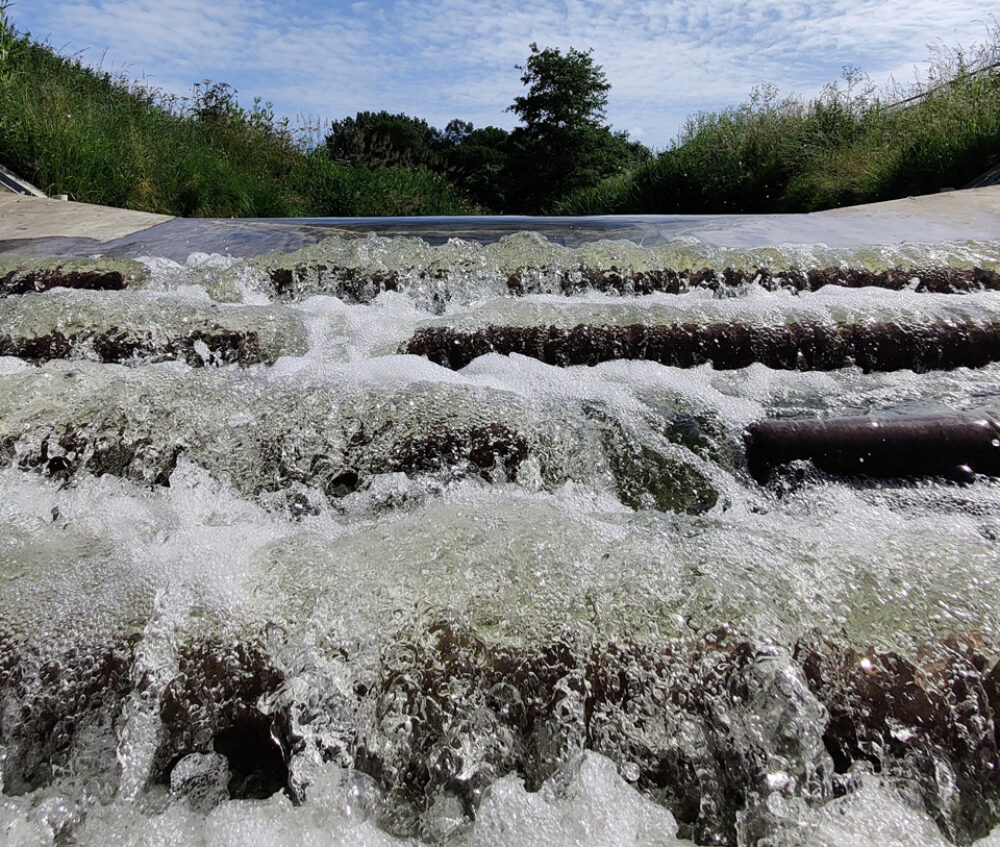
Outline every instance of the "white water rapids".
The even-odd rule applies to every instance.
[[[702,246],[690,237],[647,249],[619,239],[565,247],[536,234],[514,234],[489,245],[454,239],[435,247],[415,236],[335,236],[291,254],[244,258],[193,252],[184,262],[157,254],[107,262],[136,277],[125,291],[52,290],[0,298],[0,330],[23,347],[47,353],[0,357],[0,841],[8,845],[630,845],[1000,845],[995,665],[1000,653],[1000,482],[839,480],[804,467],[761,487],[746,473],[741,432],[764,418],[1000,410],[1000,364],[927,373],[680,368],[627,359],[561,369],[523,355],[485,354],[457,372],[400,351],[419,328],[803,321],[918,324],[1000,320],[1000,292],[944,294],[832,286],[801,294],[754,285],[631,296],[587,289],[562,294],[556,272],[581,268],[1000,267],[1000,242],[961,242],[836,249],[796,244],[744,252]],[[317,266],[393,278],[393,290],[346,297]],[[277,288],[271,269],[312,267],[295,290]],[[513,296],[506,279],[515,270],[534,280],[531,292]],[[222,332],[254,339],[232,354],[215,345]]]

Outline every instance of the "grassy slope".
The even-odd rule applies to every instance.
[[[247,112],[231,103],[216,114],[197,117],[174,100],[81,66],[7,30],[0,41],[0,161],[45,191],[67,193],[75,200],[170,214],[200,216],[274,216],[464,214],[471,209],[447,180],[423,168],[361,169],[335,165],[323,153],[303,153],[285,130],[273,125],[264,109]]]
[[[806,211],[935,192],[942,187],[960,187],[1000,160],[1000,66],[977,74],[937,72],[949,81],[906,106],[887,106],[870,90],[857,95],[830,85],[820,99],[807,103],[794,99],[779,101],[766,89],[746,105],[692,119],[675,146],[641,168],[570,196],[556,207],[559,214],[743,212]],[[984,50],[987,65],[1000,59],[1000,42]]]

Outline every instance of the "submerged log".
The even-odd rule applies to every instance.
[[[666,269],[635,270],[613,267],[606,269],[583,267],[572,269],[543,268],[525,268],[508,275],[507,285],[511,293],[519,295],[551,290],[551,283],[544,282],[554,278],[562,293],[570,294],[589,289],[622,294],[641,295],[657,292],[676,294],[702,288],[716,290],[733,289],[752,284],[774,291],[814,292],[827,285],[855,288],[874,287],[896,290],[909,289],[918,292],[948,293],[953,294],[984,290],[1000,290],[1000,272],[981,268],[964,269],[945,267],[934,267],[907,269],[898,267],[875,271],[859,268],[824,268],[772,270],[766,268],[742,269],[729,267],[676,270]]]
[[[966,269],[946,267],[892,268],[880,271],[838,267],[775,270],[764,268],[743,269],[729,267],[674,270],[670,268],[637,270],[625,267],[598,268],[585,266],[566,268],[539,266],[498,272],[505,275],[508,292],[516,296],[538,293],[559,293],[570,295],[589,290],[626,295],[677,294],[699,289],[720,291],[754,285],[773,291],[814,292],[827,285],[855,288],[869,287],[920,292],[959,294],[985,290],[1000,290],[1000,272],[979,268]],[[327,293],[351,303],[369,303],[382,292],[403,290],[412,282],[443,284],[447,282],[449,271],[439,268],[414,268],[407,270],[377,270],[317,263],[267,269],[274,293],[281,298],[297,299],[316,293]]]
[[[121,271],[99,270],[75,270],[65,271],[60,267],[49,269],[15,269],[0,276],[0,297],[46,291],[56,287],[91,290],[107,290],[116,291],[123,290],[129,285],[129,279]]]
[[[7,754],[1,765],[7,789],[19,793],[46,786],[80,754],[75,738],[101,728],[107,743],[88,755],[104,757],[110,797],[117,783],[116,742],[130,697],[147,692],[160,720],[158,745],[151,764],[150,781],[164,783],[185,754],[213,751],[225,755],[232,775],[228,793],[235,798],[263,797],[283,788],[298,800],[310,789],[290,779],[289,763],[311,744],[322,757],[370,776],[382,794],[375,813],[379,824],[397,835],[416,836],[434,798],[453,797],[468,819],[474,818],[484,789],[504,774],[517,773],[533,791],[583,750],[595,750],[632,769],[635,787],[673,812],[683,836],[704,844],[755,843],[782,823],[772,799],[821,804],[856,788],[866,769],[907,783],[947,836],[959,844],[982,837],[1000,822],[1000,777],[997,772],[1000,665],[988,659],[996,650],[974,633],[930,642],[915,655],[844,644],[813,633],[786,647],[759,643],[723,629],[687,641],[575,643],[573,638],[518,646],[489,644],[462,623],[444,619],[382,642],[377,663],[355,667],[349,684],[325,699],[316,689],[288,688],[286,677],[255,639],[230,643],[215,639],[178,644],[175,667],[161,680],[135,672],[137,637],[86,644],[49,654],[0,636],[0,701],[5,703],[0,732]],[[312,721],[324,727],[324,709],[336,719],[337,733],[309,733]],[[780,761],[784,780],[769,779]]]
[[[145,363],[181,360],[192,366],[239,364],[245,366],[262,362],[270,364],[278,357],[263,350],[257,332],[206,327],[168,338],[161,332],[157,338],[152,332],[115,329],[104,331],[83,331],[65,334],[57,330],[39,336],[14,336],[0,333],[0,356],[14,356],[28,361],[37,362],[76,357],[117,364],[139,361]]]
[[[394,270],[378,271],[366,271],[361,268],[315,264],[311,265],[298,265],[293,268],[273,268],[267,271],[275,294],[281,298],[296,299],[319,293],[330,294],[350,303],[370,303],[382,292],[400,290],[399,272]],[[443,277],[445,272],[438,272],[437,278]]]
[[[495,326],[467,332],[441,327],[418,330],[400,351],[424,356],[445,367],[458,370],[479,356],[489,353],[526,355],[557,366],[590,365],[617,359],[651,360],[668,366],[691,367],[710,362],[716,370],[736,369],[759,363],[779,370],[832,370],[856,365],[866,372],[910,369],[918,372],[963,367],[979,367],[1000,360],[1000,322],[981,322],[910,324],[882,322],[867,324],[831,323],[799,323],[765,326],[742,323],[604,326],[583,324],[572,328]]]
[[[744,435],[748,467],[752,476],[761,483],[766,482],[775,468],[793,461],[807,459],[820,469],[833,474],[885,478],[928,476],[963,478],[972,473],[1000,476],[1000,422],[987,415],[940,415],[887,418],[854,417],[824,420],[773,420],[751,423]]]

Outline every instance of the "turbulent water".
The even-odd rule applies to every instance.
[[[1000,844],[1000,649],[1000,481],[835,479],[801,463],[759,486],[747,472],[742,431],[757,419],[953,411],[1000,412],[1000,362],[948,370],[802,369],[672,367],[618,353],[592,367],[547,365],[544,355],[477,355],[456,371],[404,351],[419,332],[507,327],[782,325],[968,326],[1000,323],[1000,293],[976,282],[950,294],[926,289],[922,280],[976,267],[979,281],[1000,269],[1000,242],[956,242],[832,248],[807,243],[743,251],[705,245],[688,236],[648,247],[620,239],[563,244],[534,232],[493,241],[340,234],[288,251],[245,258],[172,250],[99,260],[0,260],[0,444],[0,840],[9,845],[226,844],[665,845],[703,843],[778,845]],[[55,265],[113,271],[122,284],[41,285],[24,274]],[[899,272],[889,287],[839,285],[849,268]],[[801,291],[792,269],[825,269],[832,284]]]

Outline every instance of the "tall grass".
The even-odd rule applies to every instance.
[[[403,167],[368,170],[337,165],[321,153],[304,150],[284,123],[276,123],[269,108],[257,101],[249,111],[239,106],[229,86],[202,84],[191,99],[182,99],[85,67],[15,33],[0,16],[0,161],[48,193],[66,193],[74,200],[176,215],[234,217],[355,215],[464,214],[471,208],[448,181],[424,168]]]
[[[848,69],[841,83],[828,85],[819,97],[807,102],[799,98],[780,99],[772,87],[757,88],[747,103],[715,113],[703,113],[689,120],[674,145],[652,162],[565,198],[554,210],[560,214],[655,213],[694,213],[806,211],[895,198],[963,185],[1000,160],[1000,30],[995,26],[987,43],[970,54],[942,51],[927,78],[907,92],[897,88],[881,92],[854,69]]]

